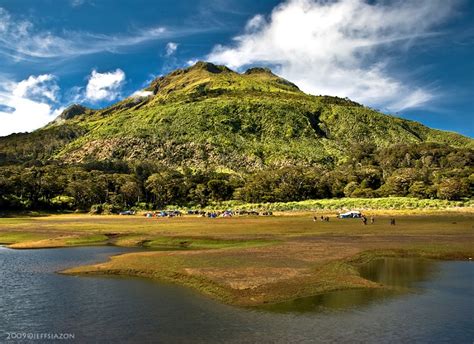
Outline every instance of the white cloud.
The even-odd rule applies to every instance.
[[[0,7],[0,54],[15,59],[64,58],[103,52],[113,52],[154,40],[167,39],[189,35],[210,30],[209,28],[188,27],[184,29],[176,29],[159,26],[135,30],[129,33],[112,35],[78,31],[71,31],[63,30],[57,33],[45,30],[38,29],[33,22],[12,17],[9,12]],[[76,2],[80,5],[81,1]]]
[[[172,55],[176,52],[177,49],[179,44],[178,44],[174,42],[168,42],[165,49],[166,51],[166,56],[168,56],[168,57]]]
[[[252,32],[260,30],[266,23],[265,19],[263,15],[257,14],[259,15],[256,15],[248,21],[245,27],[246,32]]]
[[[366,104],[380,106],[395,111],[411,107],[417,107],[433,98],[433,91],[414,85],[409,85],[390,71],[389,56],[385,55],[388,49],[408,49],[422,38],[431,37],[438,34],[430,30],[450,16],[457,1],[431,0],[399,0],[387,1],[371,4],[363,0],[344,0],[334,1],[312,0],[288,0],[275,8],[268,18],[258,14],[247,23],[244,34],[234,38],[235,43],[231,46],[216,46],[207,58],[211,61],[224,64],[232,68],[238,68],[254,64],[264,64],[274,66],[277,73],[299,85],[304,91],[314,94],[325,94],[347,97]]]
[[[129,97],[136,98],[145,98],[150,96],[154,94],[153,93],[152,91],[141,90],[139,90],[135,92]]]
[[[63,108],[59,107],[57,103],[57,96],[59,89],[54,76],[50,74],[44,74],[36,76],[30,76],[26,79],[19,82],[4,80],[0,80],[0,136],[7,135],[16,132],[32,131],[50,122],[62,112]]]
[[[411,108],[414,108],[422,104],[425,104],[434,98],[433,94],[422,89],[419,88],[411,90],[409,94],[408,92],[402,99],[394,100],[389,106],[396,111],[400,111]]]
[[[89,78],[88,83],[86,87],[85,94],[85,98],[90,101],[95,102],[103,100],[111,101],[117,98],[120,94],[121,87],[125,80],[125,73],[120,69],[116,69],[115,71],[111,72],[100,73],[95,70],[93,70]]]
[[[14,96],[32,99],[38,97],[47,99],[53,102],[57,100],[57,95],[59,91],[59,87],[56,83],[56,79],[53,75],[49,74],[42,75],[36,76],[31,75],[28,79],[23,80],[16,85],[12,92]]]
[[[85,87],[81,86],[74,86],[67,90],[64,94],[64,99],[66,99],[68,103],[80,103],[86,101],[85,97],[84,92]]]
[[[200,60],[196,59],[189,59],[186,63],[187,66],[192,66],[198,62]]]

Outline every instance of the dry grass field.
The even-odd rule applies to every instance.
[[[474,256],[474,213],[471,208],[462,211],[418,213],[372,211],[366,215],[375,217],[375,223],[364,225],[360,219],[337,219],[334,214],[326,213],[330,218],[329,222],[313,221],[314,213],[299,213],[279,214],[269,217],[252,217],[248,216],[212,219],[189,216],[170,218],[146,218],[142,216],[115,216],[59,215],[32,217],[0,218],[0,243],[16,249],[60,247],[84,245],[108,245],[142,247],[143,251],[115,256],[106,262],[91,266],[76,267],[63,272],[71,274],[116,274],[147,277],[186,285],[212,297],[230,304],[249,306],[277,302],[333,290],[352,288],[377,288],[384,287],[359,276],[356,266],[378,256],[417,256],[439,259],[468,259]],[[396,219],[396,226],[389,225],[392,217]]]

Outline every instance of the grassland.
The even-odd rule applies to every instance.
[[[289,202],[255,203],[244,203],[237,201],[233,201],[217,202],[209,205],[206,210],[234,209],[249,210],[286,212],[305,211],[340,211],[357,209],[360,210],[369,210],[373,212],[391,214],[394,210],[417,214],[435,212],[442,210],[461,208],[469,208],[474,207],[474,200],[463,200],[455,201],[436,199],[423,199],[412,197],[391,197],[369,198],[351,198],[320,199]],[[175,206],[171,206],[170,208],[178,208]]]
[[[30,248],[109,244],[124,246],[144,247],[143,251],[115,256],[106,262],[90,266],[77,267],[63,272],[70,274],[111,274],[139,276],[177,283],[193,288],[209,296],[230,304],[250,306],[287,300],[333,290],[352,288],[379,288],[383,286],[360,277],[356,268],[359,264],[379,256],[419,256],[438,259],[467,259],[474,256],[474,212],[472,208],[458,208],[450,211],[412,214],[403,210],[390,212],[378,210],[367,211],[368,216],[375,215],[375,223],[366,225],[356,219],[344,220],[336,219],[332,211],[323,211],[317,214],[330,216],[330,222],[313,221],[314,212],[284,213],[269,217],[241,217],[210,219],[191,216],[176,218],[148,219],[142,216],[53,215],[54,216],[0,218],[0,242],[14,248]],[[396,226],[389,224],[390,217],[396,217]]]

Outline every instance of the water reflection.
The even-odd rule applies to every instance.
[[[429,279],[434,271],[434,262],[429,260],[414,258],[381,258],[363,265],[358,269],[361,276],[372,281],[380,283],[391,288],[383,289],[355,289],[331,292],[297,299],[275,304],[265,305],[259,308],[263,310],[282,313],[289,312],[319,312],[350,309],[368,305],[375,302],[382,302],[387,298],[396,296],[408,291],[406,288],[414,287],[416,283]]]
[[[185,288],[141,279],[89,277],[85,278],[60,275],[53,272],[69,267],[106,260],[106,256],[120,253],[126,250],[110,247],[87,247],[48,250],[26,250],[18,251],[0,248],[0,343],[6,342],[6,332],[47,333],[51,332],[74,333],[77,343],[232,343],[359,343],[473,343],[474,295],[474,264],[467,262],[427,262],[436,265],[436,274],[427,274],[428,281],[413,284],[424,293],[406,293],[399,297],[374,296],[371,291],[345,291],[314,297],[312,302],[296,300],[297,308],[307,313],[255,311],[221,304]],[[327,311],[313,312],[318,305],[323,305]]]
[[[376,301],[381,301],[388,297],[401,293],[395,290],[375,289],[352,289],[350,290],[336,291],[292,300],[275,304],[261,306],[259,309],[279,313],[285,313],[294,312],[298,313],[315,312],[322,312],[351,309],[364,306]]]
[[[380,258],[382,259],[377,259],[361,266],[359,270],[360,275],[365,278],[388,286],[399,287],[411,287],[415,283],[427,280],[434,271],[435,262],[430,260],[418,258]]]

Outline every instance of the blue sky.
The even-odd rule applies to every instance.
[[[103,107],[140,91],[154,78],[175,69],[187,66],[200,59],[227,65],[237,71],[256,65],[269,66],[278,74],[294,82],[308,93],[344,96],[388,113],[422,122],[428,126],[474,136],[474,1],[464,0],[350,0],[328,1],[309,0],[265,1],[235,0],[158,1],[144,0],[0,0],[0,135],[36,129],[49,122],[71,103],[78,102],[94,108]]]

